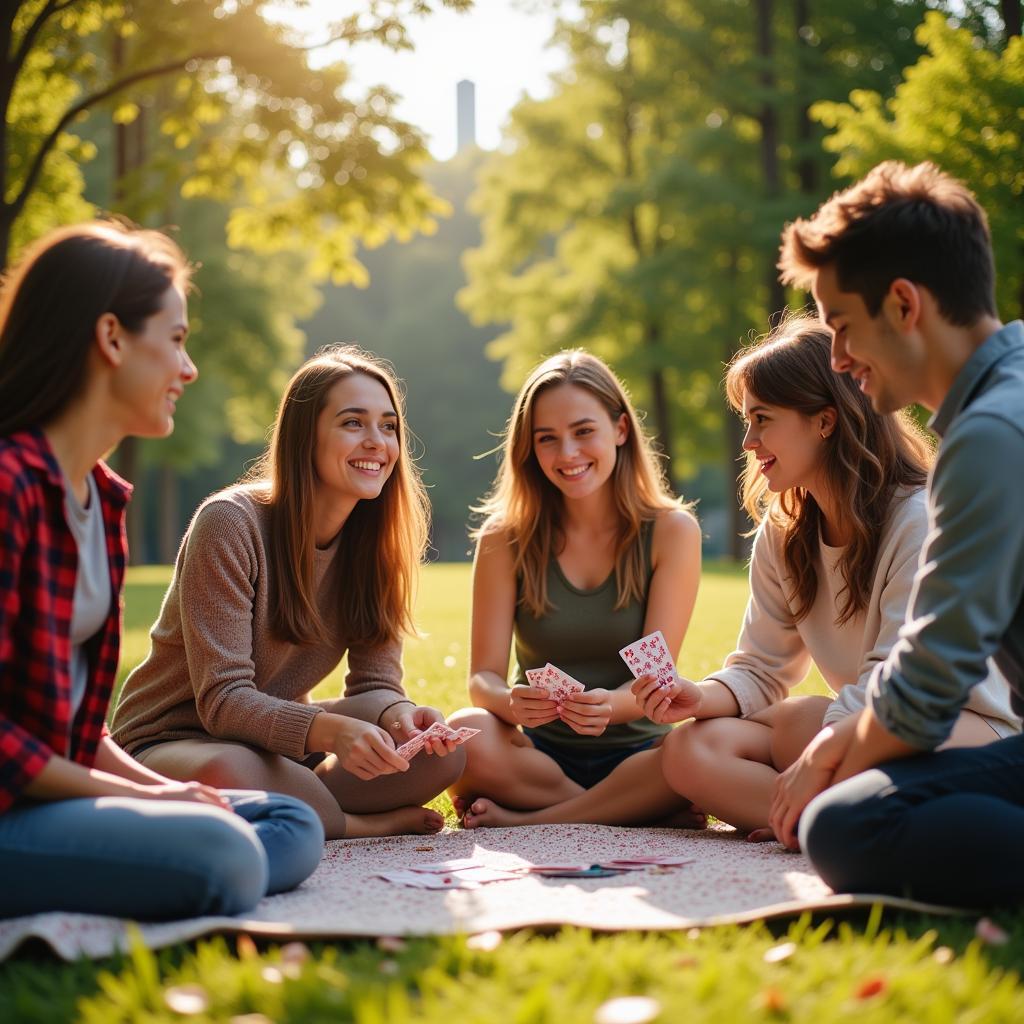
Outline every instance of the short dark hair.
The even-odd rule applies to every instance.
[[[0,297],[0,437],[30,426],[41,426],[52,420],[84,386],[90,349],[99,317],[112,312],[128,332],[139,332],[148,318],[159,311],[164,294],[174,284],[186,288],[191,270],[177,243],[158,231],[133,229],[116,222],[94,222],[56,229],[33,244],[13,272],[5,279]]]
[[[783,283],[809,288],[817,269],[834,264],[840,289],[861,295],[870,315],[877,316],[892,281],[902,276],[927,288],[935,298],[942,316],[952,324],[968,327],[985,315],[996,315],[994,263],[987,217],[970,189],[928,161],[911,167],[895,160],[878,164],[860,181],[828,199],[810,219],[798,219],[784,228],[778,266]]]

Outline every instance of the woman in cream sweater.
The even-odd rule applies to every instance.
[[[750,566],[750,597],[737,646],[720,670],[698,684],[682,679],[667,693],[651,679],[638,679],[633,691],[647,714],[658,723],[691,720],[672,732],[663,745],[662,770],[670,785],[700,808],[746,831],[767,825],[774,781],[822,727],[863,708],[870,672],[898,640],[919,555],[929,529],[923,490],[931,457],[930,449],[906,415],[878,416],[850,377],[830,369],[830,333],[816,319],[792,318],[758,344],[737,354],[725,378],[729,402],[746,422],[744,502],[758,526]],[[1020,730],[1019,722],[1010,709],[1008,687],[993,666],[988,679],[974,689],[947,745],[982,745]],[[787,696],[806,674],[813,660],[833,693],[829,696]]]
[[[414,579],[426,542],[429,503],[409,452],[398,383],[384,363],[349,345],[322,350],[297,371],[284,394],[266,460],[246,482],[214,495],[199,508],[182,543],[147,659],[129,676],[113,720],[113,737],[142,763],[173,778],[268,790],[300,797],[319,814],[328,838],[439,831],[444,819],[421,805],[457,780],[464,764],[464,752],[436,739],[410,763],[395,748],[444,717],[435,709],[416,706],[402,690],[401,639],[410,630]],[[344,698],[313,702],[311,692],[348,653]]]

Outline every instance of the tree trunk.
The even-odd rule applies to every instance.
[[[764,96],[758,119],[761,128],[760,149],[760,159],[765,198],[769,200],[777,199],[781,191],[781,179],[778,152],[779,137],[778,118],[774,96],[776,85],[774,66],[773,27],[774,0],[756,0],[756,51],[760,67],[759,82]],[[768,255],[768,261],[766,279],[769,316],[774,325],[785,305],[785,292],[779,280],[776,265],[776,255],[773,249]]]
[[[158,559],[161,564],[170,564],[174,562],[181,537],[181,526],[179,518],[179,477],[175,468],[166,463],[159,468],[158,483]]]
[[[739,464],[737,460],[741,453],[744,432],[740,420],[731,409],[727,409],[725,419],[725,437],[726,453],[725,458],[726,502],[728,529],[728,552],[733,561],[745,561],[749,553],[749,543],[744,535],[750,530],[752,523],[739,497],[737,479]],[[728,294],[738,294],[738,254],[732,249],[729,256],[729,283]],[[727,343],[723,355],[723,363],[728,363],[734,354],[731,343]],[[742,332],[738,330],[723,331],[725,337],[739,337]]]
[[[657,432],[657,444],[663,456],[665,473],[669,486],[673,493],[678,493],[673,461],[674,449],[672,436],[671,407],[666,388],[663,368],[655,367],[649,373],[649,385],[651,394],[652,410]],[[656,348],[660,340],[660,327],[652,323],[645,326],[644,337],[646,347]]]
[[[813,129],[809,114],[809,100],[812,94],[807,82],[807,67],[810,47],[802,32],[810,24],[809,4],[808,0],[795,0],[794,9],[795,20],[797,57],[797,130],[799,153],[797,168],[800,190],[803,195],[816,196],[818,188],[818,168],[812,151]]]
[[[1004,34],[1006,41],[1022,34],[1022,14],[1024,7],[1020,0],[1000,0],[1000,9],[1004,27]]]

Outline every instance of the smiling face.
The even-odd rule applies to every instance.
[[[841,291],[834,266],[828,265],[817,270],[812,291],[821,317],[833,332],[832,365],[836,372],[850,374],[877,413],[888,414],[922,399],[921,386],[926,377],[922,346],[915,335],[897,333],[888,319],[900,300],[892,288],[884,300],[878,316],[872,318],[860,294]]]
[[[384,485],[394,470],[400,455],[399,426],[398,414],[386,388],[373,377],[359,372],[348,374],[336,382],[327,392],[324,405],[317,417],[316,446],[314,461],[318,488],[342,499],[371,500],[379,496]]]
[[[117,346],[121,355],[112,387],[119,404],[125,410],[124,433],[145,437],[163,437],[173,432],[176,403],[186,386],[196,379],[198,372],[185,349],[188,330],[186,301],[183,292],[176,285],[167,289],[161,301],[160,309],[146,320],[138,333],[126,331],[112,316],[110,330],[118,335]]]
[[[602,403],[587,389],[571,384],[563,384],[544,389],[534,402],[532,421],[533,452],[544,475],[568,499],[579,499],[595,493],[610,479],[616,463],[618,448],[627,438],[628,427],[625,414],[613,421]]]
[[[830,408],[809,416],[792,409],[765,403],[748,390],[743,394],[743,416],[747,425],[743,441],[743,449],[755,456],[770,491],[777,493],[797,487],[812,491],[819,490],[825,442],[835,425],[835,411]]]

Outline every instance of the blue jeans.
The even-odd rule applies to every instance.
[[[49,802],[21,801],[0,816],[0,918],[54,911],[89,913],[149,920],[237,914],[252,908],[263,896],[293,888],[314,872],[321,856],[324,834],[319,818],[305,803],[291,797],[261,791],[224,791],[235,813],[205,804],[110,797]]]
[[[588,747],[566,747],[548,742],[536,729],[524,728],[523,732],[529,737],[535,748],[555,760],[565,775],[585,789],[589,789],[601,781],[625,760],[636,753],[651,748],[654,741],[650,740],[624,747],[596,751]]]
[[[837,891],[899,895],[932,902],[973,907],[1024,901],[1024,735],[1017,735],[981,747],[947,750],[883,764],[823,792],[810,803],[801,818],[799,833],[801,846],[825,881]]]

